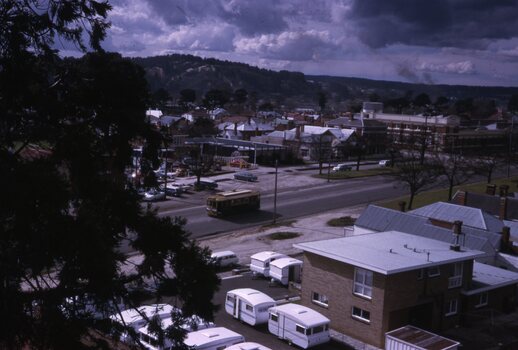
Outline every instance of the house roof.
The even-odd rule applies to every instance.
[[[497,219],[488,213],[478,208],[469,207],[460,205],[442,202],[437,202],[408,212],[409,213],[452,223],[457,220],[461,220],[463,222],[463,226],[468,226],[493,232],[501,232],[502,228],[504,225],[502,221]]]
[[[277,306],[269,309],[270,313],[274,313],[278,312],[281,313],[286,314],[296,319],[296,323],[300,324],[307,328],[316,326],[321,324],[325,324],[331,321],[326,317],[314,310],[308,307],[298,304],[288,303],[283,305]]]
[[[518,283],[518,273],[507,270],[497,267],[477,262],[474,261],[472,283],[469,290],[463,292],[463,294],[470,295],[484,292],[490,290]]]
[[[355,226],[378,232],[391,230],[395,230],[415,235],[433,239],[449,243],[453,243],[453,237],[452,230],[433,225],[429,218],[411,213],[398,211],[373,205],[369,205],[355,222]],[[483,251],[490,255],[494,255],[496,251],[500,246],[501,234],[471,227],[463,227],[462,230],[461,244],[471,249]],[[462,218],[457,219],[462,221]]]
[[[501,201],[502,197],[493,195],[472,192],[468,192],[466,198],[466,206],[478,208],[483,210],[486,212],[495,216],[499,216],[500,212]],[[518,199],[513,197],[507,196],[507,209],[505,214],[507,219],[518,219]],[[452,199],[452,202],[456,202],[459,200],[458,197],[461,193],[456,192]]]
[[[257,290],[249,288],[239,288],[241,289],[236,289],[228,291],[227,294],[233,294],[240,297],[248,302],[253,305],[257,305],[265,303],[275,303],[275,300],[266,294]]]
[[[459,251],[450,249],[450,244],[436,240],[396,231],[381,232],[305,243],[295,244],[296,248],[341,262],[373,271],[386,275],[459,261],[468,260],[483,256],[484,252],[463,248]]]

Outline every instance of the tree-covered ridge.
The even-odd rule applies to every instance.
[[[241,88],[254,93],[261,99],[283,102],[287,99],[295,98],[301,103],[312,103],[318,108],[317,94],[322,91],[328,96],[330,106],[349,99],[372,100],[372,96],[376,95],[382,100],[398,98],[406,95],[410,92],[415,96],[424,93],[435,99],[441,96],[445,96],[451,99],[483,98],[495,100],[504,103],[509,100],[511,95],[518,94],[518,88],[450,85],[421,84],[364,79],[360,78],[305,75],[299,72],[277,71],[263,69],[246,64],[188,55],[173,54],[173,55],[138,58],[132,60],[145,68],[150,86],[153,91],[163,88],[176,98],[182,89],[193,89],[200,97],[213,88],[231,92]]]

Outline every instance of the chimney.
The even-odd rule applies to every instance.
[[[405,212],[406,203],[405,201],[401,201],[399,202],[398,203],[399,209],[401,212]]]
[[[296,129],[295,139],[300,140],[301,128],[301,127],[302,126],[298,125],[297,124]]]
[[[506,247],[506,248],[509,247],[510,243],[510,227],[506,226],[505,226],[503,227],[502,228],[502,232],[501,241],[502,245]]]
[[[234,134],[237,135],[237,129],[238,125],[236,121],[234,124]]]
[[[509,186],[505,184],[504,184],[500,186],[499,187],[499,193],[500,197],[507,197],[508,193]]]
[[[460,236],[462,233],[462,226],[463,222],[458,220],[455,220],[453,224],[454,244],[453,243],[450,247],[451,250],[456,251],[460,251],[460,246],[459,242],[460,240]]]
[[[488,184],[486,187],[486,194],[491,195],[495,195],[496,189],[496,185],[492,184]]]
[[[502,196],[501,198],[500,196],[499,211],[499,219],[502,220],[506,220],[507,218],[507,211],[508,199],[506,196]]]
[[[455,202],[456,204],[466,206],[467,203],[468,193],[467,191],[458,191],[457,193]]]

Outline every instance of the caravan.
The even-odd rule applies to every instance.
[[[272,281],[277,281],[284,285],[288,285],[290,281],[296,282],[300,282],[303,261],[288,257],[278,259],[270,263],[270,271],[269,273]]]
[[[243,336],[235,332],[223,327],[212,328],[188,333],[184,341],[184,344],[191,347],[195,350],[217,350],[224,349],[232,345],[244,342],[245,340]]]
[[[225,303],[225,311],[229,314],[238,319],[253,326],[258,324],[267,323],[268,321],[268,309],[276,305],[275,300],[260,291],[248,288],[244,288],[240,289],[235,289],[227,292]]]
[[[138,330],[139,336],[141,342],[144,347],[150,350],[166,350],[173,349],[174,347],[171,341],[167,338],[164,339],[164,344],[160,346],[156,335],[149,330],[147,325]],[[188,319],[186,323],[182,325],[182,328],[189,332],[202,330],[214,327],[214,323],[208,322],[197,316],[193,316]],[[163,320],[161,325],[164,330],[172,325],[172,317],[167,319]]]
[[[136,331],[145,326],[151,318],[158,316],[162,320],[166,319],[171,317],[171,313],[174,309],[174,307],[168,304],[154,304],[150,305],[141,306],[135,309],[133,308],[121,311],[120,314],[115,314],[110,316],[111,319],[121,324],[132,328]],[[120,336],[122,341],[131,341],[128,333],[124,333]]]
[[[281,253],[270,251],[264,251],[255,254],[251,256],[251,260],[250,269],[254,275],[259,274],[269,278],[270,275],[269,273],[270,269],[270,263],[275,260],[280,258],[284,258],[288,256]]]
[[[271,350],[270,348],[254,342],[243,342],[245,343],[240,343],[226,348],[225,350]]]
[[[281,339],[286,339],[290,344],[292,343],[305,349],[310,347],[328,342],[330,340],[329,327],[330,320],[319,313],[305,306],[290,303],[270,308],[269,315],[268,328],[269,332],[275,335]]]

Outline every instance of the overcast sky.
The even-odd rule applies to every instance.
[[[112,25],[104,45],[106,49],[119,52],[127,56],[144,56],[183,53],[242,62],[275,70],[285,69],[304,73],[414,82],[477,85],[518,86],[518,0],[247,0],[110,0],[113,7],[110,17]]]

